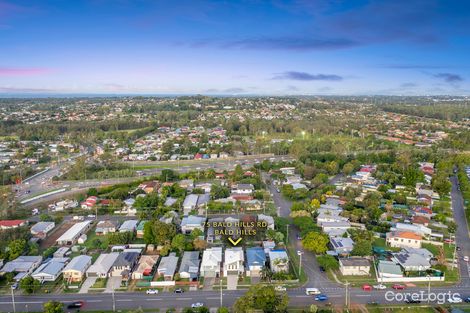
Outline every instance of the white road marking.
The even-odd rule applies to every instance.
[[[86,302],[102,302],[102,300],[86,300]]]
[[[157,299],[144,299],[147,301],[160,301],[164,300],[159,298]]]
[[[191,300],[194,298],[178,298],[178,300]]]
[[[120,302],[130,302],[135,300],[129,299],[119,299],[115,301]]]

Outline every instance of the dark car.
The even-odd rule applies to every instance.
[[[468,297],[463,300],[467,303],[470,303],[470,297]]]
[[[184,290],[181,288],[176,288],[174,291],[174,293],[184,293]]]
[[[405,301],[405,303],[410,304],[418,304],[422,302],[419,300],[410,299],[406,298]]]
[[[319,268],[321,272],[325,272],[326,271],[324,267],[323,266],[319,266]]]
[[[320,294],[321,295],[317,295],[315,298],[315,301],[324,301],[328,300],[328,297],[326,295],[322,294]]]
[[[67,305],[67,308],[71,309],[75,308],[79,308],[83,307],[84,303],[83,301],[75,301]]]

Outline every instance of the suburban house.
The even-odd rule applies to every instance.
[[[93,221],[87,220],[88,221],[79,222],[75,224],[71,227],[55,241],[59,245],[72,245],[76,243],[78,239],[90,229],[92,222]]]
[[[342,275],[347,276],[349,276],[370,275],[370,271],[371,267],[370,262],[368,259],[362,258],[339,258],[339,264],[340,268],[339,268]]]
[[[197,208],[201,208],[202,207],[208,203],[209,203],[210,199],[210,195],[209,193],[205,193],[200,195],[199,195],[196,206]]]
[[[134,232],[136,229],[138,222],[137,220],[127,220],[123,222],[119,228],[119,232],[121,233],[126,232]]]
[[[265,266],[266,262],[266,255],[262,247],[253,247],[251,248],[247,248],[246,251],[247,262],[246,267],[246,272],[247,276],[253,277],[257,277],[261,276],[261,273]]]
[[[60,247],[53,253],[53,257],[56,258],[62,258],[68,255],[69,254],[71,254],[70,248],[68,247]]]
[[[3,230],[15,228],[23,226],[26,226],[28,223],[28,221],[24,220],[0,220],[0,230]]]
[[[152,275],[153,273],[153,269],[157,262],[160,256],[156,255],[142,255],[140,258],[136,268],[133,270],[132,275],[132,279],[142,279],[146,276],[148,277]]]
[[[118,252],[114,252],[110,253],[100,254],[99,256],[94,263],[94,264],[89,267],[86,272],[86,276],[89,277],[93,277],[104,278],[108,277],[109,272],[111,268],[116,260],[118,258],[119,254]]]
[[[258,221],[264,221],[267,225],[267,229],[275,230],[274,229],[275,226],[274,219],[272,216],[262,214],[258,214]]]
[[[223,268],[223,272],[224,276],[233,275],[243,275],[245,269],[244,266],[244,250],[240,247],[235,247],[231,248],[227,248],[225,251]]]
[[[81,203],[81,208],[87,210],[91,210],[89,209],[95,208],[93,207],[97,204],[98,198],[95,196],[89,196],[85,201]]]
[[[140,221],[136,228],[136,237],[139,238],[143,238],[144,232],[144,227],[147,221],[148,220],[144,220]]]
[[[125,279],[128,280],[130,277],[132,269],[135,267],[139,258],[140,254],[139,252],[132,252],[128,251],[130,252],[124,252],[120,253],[118,257],[116,259],[111,269],[111,276],[121,276]]]
[[[391,231],[407,231],[412,232],[424,237],[425,236],[429,236],[432,234],[432,230],[424,225],[416,224],[400,223],[396,223],[395,227],[391,227]]]
[[[190,215],[183,217],[183,218],[181,222],[181,232],[184,234],[190,234],[194,229],[198,229],[204,232],[204,224],[207,218],[203,217],[191,215]]]
[[[336,255],[349,255],[352,251],[354,247],[354,242],[351,238],[347,237],[346,238],[342,237],[330,237],[330,243],[332,248]]]
[[[200,273],[200,277],[220,277],[221,266],[222,260],[222,247],[214,247],[206,249],[203,253],[203,256],[201,264]]]
[[[404,271],[425,271],[431,268],[431,265],[428,259],[422,255],[417,253],[409,253],[405,251],[402,251],[397,253],[393,253],[393,257],[392,259],[395,263],[400,265]]]
[[[289,259],[286,251],[284,250],[270,250],[268,253],[271,271],[276,273],[279,272],[288,272],[289,270]]]
[[[413,248],[421,248],[422,238],[423,237],[417,234],[409,231],[391,231],[393,232],[388,232],[386,235],[386,241],[389,246],[394,247],[404,248],[408,247]]]
[[[193,281],[197,280],[199,272],[200,261],[199,256],[199,251],[185,251],[182,258],[181,264],[179,268],[179,272],[180,278],[187,279],[191,281]]]
[[[342,236],[351,226],[349,222],[350,221],[337,221],[335,222],[325,222],[321,224],[321,225],[323,232],[324,232],[330,236]]]
[[[234,194],[251,195],[253,192],[255,188],[254,188],[253,184],[246,184],[240,183],[232,186],[232,188],[231,192]]]
[[[402,272],[401,267],[392,261],[379,260],[377,267],[377,273],[379,278],[399,278],[403,277],[403,273]]]
[[[159,276],[163,276],[165,280],[173,280],[173,277],[175,273],[179,258],[175,255],[177,254],[173,252],[166,256],[161,258],[157,271]]]
[[[42,260],[42,256],[20,256],[12,261],[7,262],[0,271],[1,274],[8,273],[13,273],[17,275],[14,278],[15,281],[18,281],[25,277],[29,276],[34,270],[40,266]]]
[[[149,182],[144,182],[139,185],[138,188],[142,190],[147,194],[148,194],[155,191],[158,187],[158,182],[154,181],[147,181]]]
[[[91,264],[92,259],[91,256],[83,255],[79,255],[71,260],[62,271],[64,280],[69,283],[74,282],[81,282],[84,275],[87,270]]]
[[[183,202],[183,207],[184,215],[188,215],[192,210],[196,209],[197,205],[198,197],[200,197],[196,194],[188,194]]]
[[[46,238],[48,233],[54,229],[55,225],[55,223],[53,222],[39,222],[37,223],[31,227],[30,231],[33,236],[37,238],[43,239]]]
[[[113,233],[117,231],[118,227],[118,222],[116,221],[108,220],[98,221],[95,231],[96,235],[106,235],[109,233]]]
[[[69,259],[67,258],[52,258],[40,265],[34,272],[31,276],[35,279],[41,282],[49,281],[50,282],[56,281],[58,277],[62,274],[62,271],[66,264]]]

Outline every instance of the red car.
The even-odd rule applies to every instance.
[[[405,289],[405,286],[403,285],[398,284],[394,284],[393,286],[392,284],[392,288],[396,290],[401,290]]]
[[[366,284],[362,286],[362,290],[365,291],[372,291],[372,287],[373,286]]]

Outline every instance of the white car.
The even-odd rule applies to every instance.
[[[459,297],[454,295],[453,297],[449,297],[447,300],[447,302],[455,304],[453,303],[461,303],[464,301]]]
[[[468,256],[464,256],[463,259],[466,263],[467,262],[469,261],[469,257]]]
[[[279,285],[278,284],[275,288],[276,291],[286,291],[287,290],[286,287]]]
[[[146,292],[146,294],[158,294],[158,290],[154,289],[147,289]]]
[[[387,288],[385,285],[381,284],[377,285],[374,285],[373,288],[375,289],[382,290]]]
[[[199,302],[197,303],[193,303],[191,306],[191,308],[197,308],[205,306],[203,305],[205,304]]]

